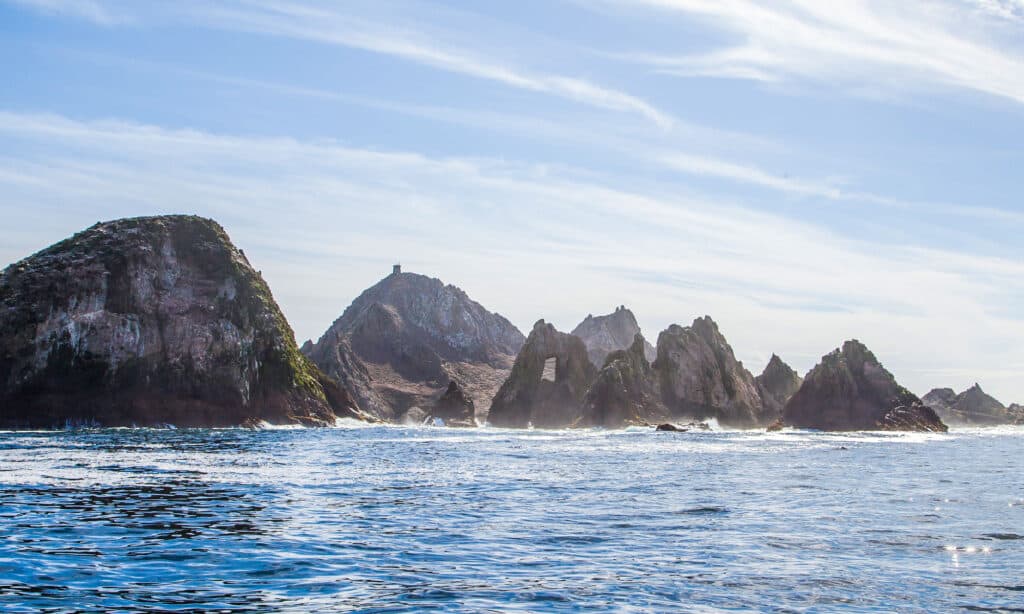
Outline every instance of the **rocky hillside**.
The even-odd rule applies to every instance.
[[[765,414],[770,419],[781,417],[784,406],[800,387],[803,380],[798,374],[777,356],[773,354],[761,375],[757,376],[755,380],[763,403]]]
[[[933,408],[947,424],[977,425],[989,425],[1012,424],[1018,422],[1019,416],[983,390],[976,382],[972,387],[958,394],[948,388],[936,388],[921,398],[923,402]]]
[[[552,325],[541,320],[536,323],[516,359],[510,374],[494,398],[489,411],[489,422],[495,426],[521,428],[532,425],[537,427],[560,428],[580,425],[584,397],[596,373],[596,369],[590,361],[584,344],[578,337],[557,331]],[[545,378],[545,367],[550,362],[554,362],[554,374]]]
[[[811,370],[796,393],[785,406],[783,413],[784,422],[789,426],[836,431],[867,430],[895,430],[946,431],[947,427],[933,410],[923,404],[919,398],[897,383],[893,375],[885,369],[870,350],[857,340],[849,340],[842,347],[823,357],[821,362]]]
[[[632,344],[636,335],[641,334],[641,330],[633,313],[624,306],[620,306],[611,314],[599,316],[588,315],[571,333],[581,339],[586,346],[591,362],[599,369],[603,366],[608,355],[615,351],[629,348]],[[648,362],[655,360],[656,354],[654,347],[644,339],[643,351]]]
[[[306,346],[305,352],[321,369],[348,386],[367,409],[384,418],[398,420],[412,407],[426,408],[437,402],[453,380],[458,381],[467,400],[486,407],[510,371],[515,356],[524,341],[523,335],[504,317],[488,311],[458,288],[422,275],[397,271],[362,293],[331,326],[316,344]]]
[[[673,416],[699,419],[716,418],[720,423],[741,427],[749,427],[764,424],[767,418],[758,388],[753,376],[735,357],[733,351],[713,320],[708,316],[697,318],[689,328],[672,325],[658,336],[657,358],[654,364],[663,401]]]
[[[298,351],[290,328],[261,277],[215,221],[191,216],[162,216],[103,222],[13,265],[0,273],[0,427],[49,427],[72,423],[112,426],[168,423],[183,426],[226,426],[261,420],[278,423],[331,424],[337,415],[360,415],[346,389],[332,383]]]

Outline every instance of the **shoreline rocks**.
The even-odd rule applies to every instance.
[[[946,432],[948,428],[931,408],[924,405],[919,398],[897,383],[895,379],[881,364],[870,350],[856,339],[844,343],[842,347],[825,356],[806,376],[800,388],[783,409],[783,421],[789,426],[830,431],[883,430],[908,430],[938,432]]]
[[[511,373],[494,398],[489,411],[489,422],[495,426],[525,428],[531,425],[540,428],[563,428],[577,425],[582,416],[582,404],[590,383],[596,375],[596,370],[589,358],[586,347],[578,337],[558,331],[542,319],[537,321],[514,362]],[[545,367],[550,361],[554,363],[554,380],[544,379]]]
[[[1023,416],[1007,407],[997,400],[983,391],[979,384],[975,383],[972,387],[958,394],[949,388],[935,388],[922,397],[922,401],[934,409],[944,422],[960,425],[989,426],[1024,423]]]

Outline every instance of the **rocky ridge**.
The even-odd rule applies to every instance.
[[[1021,423],[1021,417],[1018,412],[1014,411],[983,391],[979,384],[975,383],[972,387],[958,394],[949,388],[936,388],[922,397],[922,401],[934,409],[945,423],[968,425],[995,425]]]

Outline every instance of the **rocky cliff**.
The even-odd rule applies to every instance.
[[[113,426],[169,423],[181,426],[227,426],[251,422],[331,424],[337,415],[361,415],[345,389],[332,383],[298,351],[292,332],[265,283],[216,222],[192,216],[162,216],[103,222],[13,265],[0,273],[0,427],[49,427],[71,422]]]
[[[540,319],[535,325],[515,360],[509,377],[500,388],[491,405],[488,421],[495,426],[522,428],[532,424],[537,427],[560,428],[579,425],[582,415],[582,402],[596,371],[588,356],[585,345],[578,337],[558,331],[551,325]],[[545,365],[554,362],[553,378],[545,378]]]
[[[788,426],[837,431],[866,430],[911,430],[944,432],[948,429],[935,412],[909,391],[897,383],[893,375],[884,368],[871,351],[856,339],[844,343],[842,347],[823,357],[821,362],[806,376],[800,388],[784,407],[783,418]]]
[[[757,376],[755,380],[761,397],[766,417],[770,420],[780,418],[785,405],[801,386],[803,379],[774,353],[761,375]]]
[[[753,377],[735,357],[734,353],[715,323],[709,316],[696,319],[690,327],[672,325],[660,334],[657,343],[657,358],[654,365],[662,400],[673,416],[698,419],[715,418],[722,424],[741,427],[749,427],[765,424],[767,419],[758,389]]]
[[[641,334],[637,333],[629,349],[615,351],[608,355],[604,366],[596,375],[584,397],[582,415],[577,425],[613,428],[663,422],[669,419],[669,412],[661,400],[652,368],[646,357],[645,347],[649,347]]]
[[[571,333],[581,339],[587,347],[588,355],[592,363],[598,368],[604,367],[606,357],[614,351],[628,349],[632,344],[636,335],[641,334],[641,330],[633,313],[624,306],[620,306],[611,314],[599,316],[588,315]],[[654,348],[645,339],[643,347],[645,357],[649,362],[654,360],[657,355]]]
[[[316,344],[306,348],[307,353],[321,369],[348,386],[367,409],[386,419],[399,419],[410,407],[429,407],[445,390],[451,380],[460,381],[467,397],[488,403],[508,374],[516,354],[524,340],[522,334],[504,317],[488,311],[458,288],[419,274],[395,272],[362,293],[334,323]]]
[[[922,401],[934,409],[945,423],[952,424],[975,425],[989,425],[1012,424],[1017,422],[1018,416],[1000,402],[983,391],[980,385],[976,384],[958,395],[950,388],[934,389],[922,397]]]

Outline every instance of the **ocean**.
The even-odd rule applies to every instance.
[[[625,612],[672,611],[867,612],[1024,611],[1024,428],[954,429],[949,434],[715,431],[660,434],[649,429],[560,431],[361,426],[354,424],[332,429],[204,430],[128,429],[0,433],[0,610],[10,612],[51,610],[197,610],[417,612],[596,611]]]

